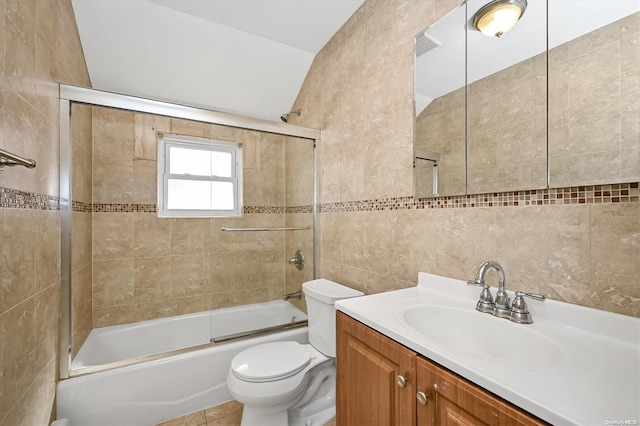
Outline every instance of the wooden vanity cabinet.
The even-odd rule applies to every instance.
[[[417,404],[417,425],[467,425],[471,426],[492,425],[508,426],[515,425],[529,426],[548,424],[539,419],[433,362],[419,356],[416,363],[417,373],[417,392],[424,392],[428,397],[426,405]]]
[[[337,312],[337,419],[336,426],[400,426],[461,425],[478,426],[482,425],[503,426],[521,425],[525,426],[542,425],[546,423],[446,369],[418,355],[409,349],[342,313]],[[417,392],[423,392],[427,397],[426,406],[417,402]]]
[[[410,350],[381,334],[343,314],[338,311],[336,326],[337,335],[336,364],[337,369],[336,404],[336,424],[346,426],[372,426],[376,425],[397,426],[411,426],[416,424],[415,412],[416,408],[415,390],[416,370],[416,353]],[[403,387],[397,383],[400,375],[407,382]]]

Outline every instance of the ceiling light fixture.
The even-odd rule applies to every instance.
[[[527,7],[527,0],[494,0],[480,8],[473,16],[473,23],[474,27],[485,35],[491,37],[500,37],[513,28],[524,13]]]

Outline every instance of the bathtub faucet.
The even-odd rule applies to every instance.
[[[296,292],[285,294],[282,296],[282,300],[287,301],[292,298],[297,299],[301,299],[301,291],[298,291]]]

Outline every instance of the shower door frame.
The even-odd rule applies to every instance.
[[[61,277],[59,346],[59,379],[66,379],[74,376],[71,369],[72,354],[71,291],[71,255],[72,209],[72,105],[76,104],[117,109],[133,112],[150,114],[205,123],[270,133],[313,140],[313,195],[312,200],[313,242],[313,279],[317,271],[318,237],[319,233],[317,217],[318,209],[318,156],[316,151],[317,145],[321,138],[321,130],[240,115],[133,96],[109,92],[83,87],[59,84],[60,140],[60,195],[61,235],[60,266]],[[124,366],[172,355],[197,350],[216,343],[211,343],[162,354],[158,354],[119,362],[117,366]],[[113,364],[91,368],[90,373],[115,368]]]

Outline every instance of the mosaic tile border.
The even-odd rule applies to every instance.
[[[91,203],[87,203],[78,201],[72,201],[72,211],[74,212],[78,212],[91,213],[93,210],[93,206]]]
[[[5,208],[27,209],[38,210],[60,210],[60,201],[59,197],[55,196],[37,194],[23,191],[0,187],[0,207]]]
[[[148,204],[126,203],[94,203],[92,211],[96,213],[110,213],[114,212],[121,213],[157,213],[156,204]]]
[[[303,206],[299,206],[285,207],[285,212],[286,214],[305,213],[312,213],[313,211],[312,206],[310,205],[301,205]]]
[[[583,186],[549,189],[482,194],[414,199],[413,196],[330,203],[326,203],[319,206],[320,213],[339,212],[401,210],[447,208],[503,207],[508,206],[557,205],[582,204],[598,204],[640,202],[640,195],[639,182],[633,183]]]
[[[243,214],[285,214],[285,207],[257,206],[243,206]]]
[[[456,196],[415,199],[411,196],[329,203],[321,204],[318,209],[319,213],[337,212],[400,210],[444,208],[464,208],[546,205],[630,203],[640,202],[640,182],[629,183],[572,187]],[[5,208],[44,210],[60,210],[60,197],[37,194],[8,188],[0,187],[0,207]],[[72,211],[80,212],[157,213],[156,204],[98,203],[88,203],[72,201]],[[244,206],[243,214],[279,214],[312,213],[312,205],[287,207],[253,206]]]
[[[100,203],[90,204],[73,201],[73,211],[80,212],[95,212],[104,213],[108,212],[127,213],[157,213],[157,206],[154,204]],[[277,214],[300,213],[311,213],[313,208],[310,205],[306,206],[284,207],[260,206],[243,206],[243,214]]]

